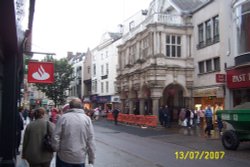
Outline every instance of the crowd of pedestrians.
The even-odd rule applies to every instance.
[[[30,167],[49,167],[55,151],[56,153],[56,167],[64,167],[72,165],[76,167],[83,167],[86,161],[86,157],[88,157],[88,163],[93,164],[95,160],[95,148],[94,133],[92,121],[97,121],[103,112],[100,107],[92,109],[83,108],[81,99],[75,98],[68,104],[59,109],[54,107],[49,110],[46,110],[41,107],[30,111],[21,107],[18,109],[17,124],[17,129],[16,136],[17,134],[16,153],[20,155],[19,147],[20,147],[22,132],[24,129],[24,133],[22,149],[22,158],[26,160],[29,163]],[[209,136],[214,128],[214,122],[216,121],[219,131],[222,132],[223,124],[220,117],[216,117],[213,121],[214,113],[210,105],[208,105],[205,110],[191,109],[187,107],[180,110],[178,115],[179,125],[188,127],[189,128],[201,126],[199,127],[204,128],[204,132]],[[168,105],[159,107],[159,122],[163,127],[170,128],[171,124],[172,112]],[[44,137],[46,134],[50,134],[53,151],[49,151],[43,148]],[[114,118],[114,124],[117,125],[118,121],[118,116],[121,111],[118,106],[113,109],[104,111],[104,115],[111,111]],[[217,110],[221,110],[223,108],[218,104]]]
[[[91,165],[94,164],[95,158],[95,148],[94,131],[91,118],[87,115],[83,109],[82,102],[80,99],[77,98],[72,100],[69,104],[65,105],[62,109],[52,108],[51,111],[47,110],[47,111],[42,107],[37,108],[33,110],[25,112],[23,108],[19,107],[18,117],[21,121],[17,121],[19,127],[21,127],[16,130],[21,133],[24,128],[21,124],[22,123],[26,125],[24,132],[21,157],[28,162],[30,167],[49,167],[54,154],[56,152],[56,167],[65,167],[69,166],[80,167],[84,167],[86,162]],[[44,144],[46,134],[48,136],[48,140],[53,150],[48,150]],[[21,134],[17,144],[17,152],[19,155],[19,150],[21,138]],[[26,121],[24,115],[26,115]]]
[[[220,133],[222,133],[223,123],[220,117],[216,115],[216,112],[223,109],[221,105],[219,104],[217,104],[216,108],[213,110],[210,105],[206,106],[207,107],[203,110],[193,109],[188,108],[188,107],[180,109],[179,113],[178,118],[179,125],[190,128],[194,127],[198,127],[204,129],[205,135],[206,133],[209,137],[211,135],[211,131],[215,129],[215,125],[216,125]],[[168,121],[166,118],[168,114],[165,114],[164,108],[161,107],[159,111],[159,119],[162,125],[165,126]]]

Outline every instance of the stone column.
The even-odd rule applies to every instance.
[[[129,114],[134,114],[133,111],[133,99],[129,99]]]
[[[156,115],[158,118],[159,113],[158,115],[159,105],[159,99],[161,98],[157,97],[153,97],[155,98],[152,98],[153,102],[153,106],[152,107],[153,111],[153,115]]]
[[[125,100],[123,99],[121,99],[121,108],[120,109],[122,113],[125,113]]]
[[[145,100],[146,99],[142,98],[140,100],[140,112],[139,110],[140,114],[140,115],[144,115],[145,114],[144,107]]]

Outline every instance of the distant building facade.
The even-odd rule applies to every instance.
[[[84,75],[83,68],[84,70],[83,64],[85,57],[85,53],[76,53],[75,56],[72,52],[68,52],[67,59],[72,66],[73,68],[73,74],[75,78],[70,84],[70,86],[68,94],[69,97],[74,96],[72,97],[77,97],[81,99],[83,95],[83,73]]]

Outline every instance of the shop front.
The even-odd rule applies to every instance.
[[[89,96],[85,96],[87,97],[83,97],[83,107],[84,109],[88,109],[88,110],[92,108],[92,104],[90,99],[92,98]]]
[[[205,110],[208,105],[210,105],[213,110],[216,108],[216,105],[222,105],[220,106],[224,107],[224,89],[221,85],[221,87],[213,87],[209,88],[197,89],[193,90],[194,103],[194,107],[198,110]]]
[[[93,106],[93,108],[99,108],[101,110],[108,110],[106,109],[111,107],[112,108],[111,100],[111,96],[96,96],[95,98],[95,102]]]
[[[240,67],[228,70],[227,71],[227,86],[230,92],[231,92],[232,98],[233,107],[234,107],[241,104],[246,102],[250,102],[250,66],[248,65],[249,66]]]

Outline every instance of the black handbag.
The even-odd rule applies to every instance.
[[[52,141],[52,136],[50,131],[49,130],[49,122],[47,121],[46,133],[44,137],[43,138],[43,142],[42,140],[43,144],[42,142],[43,146],[43,149],[46,151],[50,152],[54,152],[54,151],[52,147],[52,143],[51,139]]]

